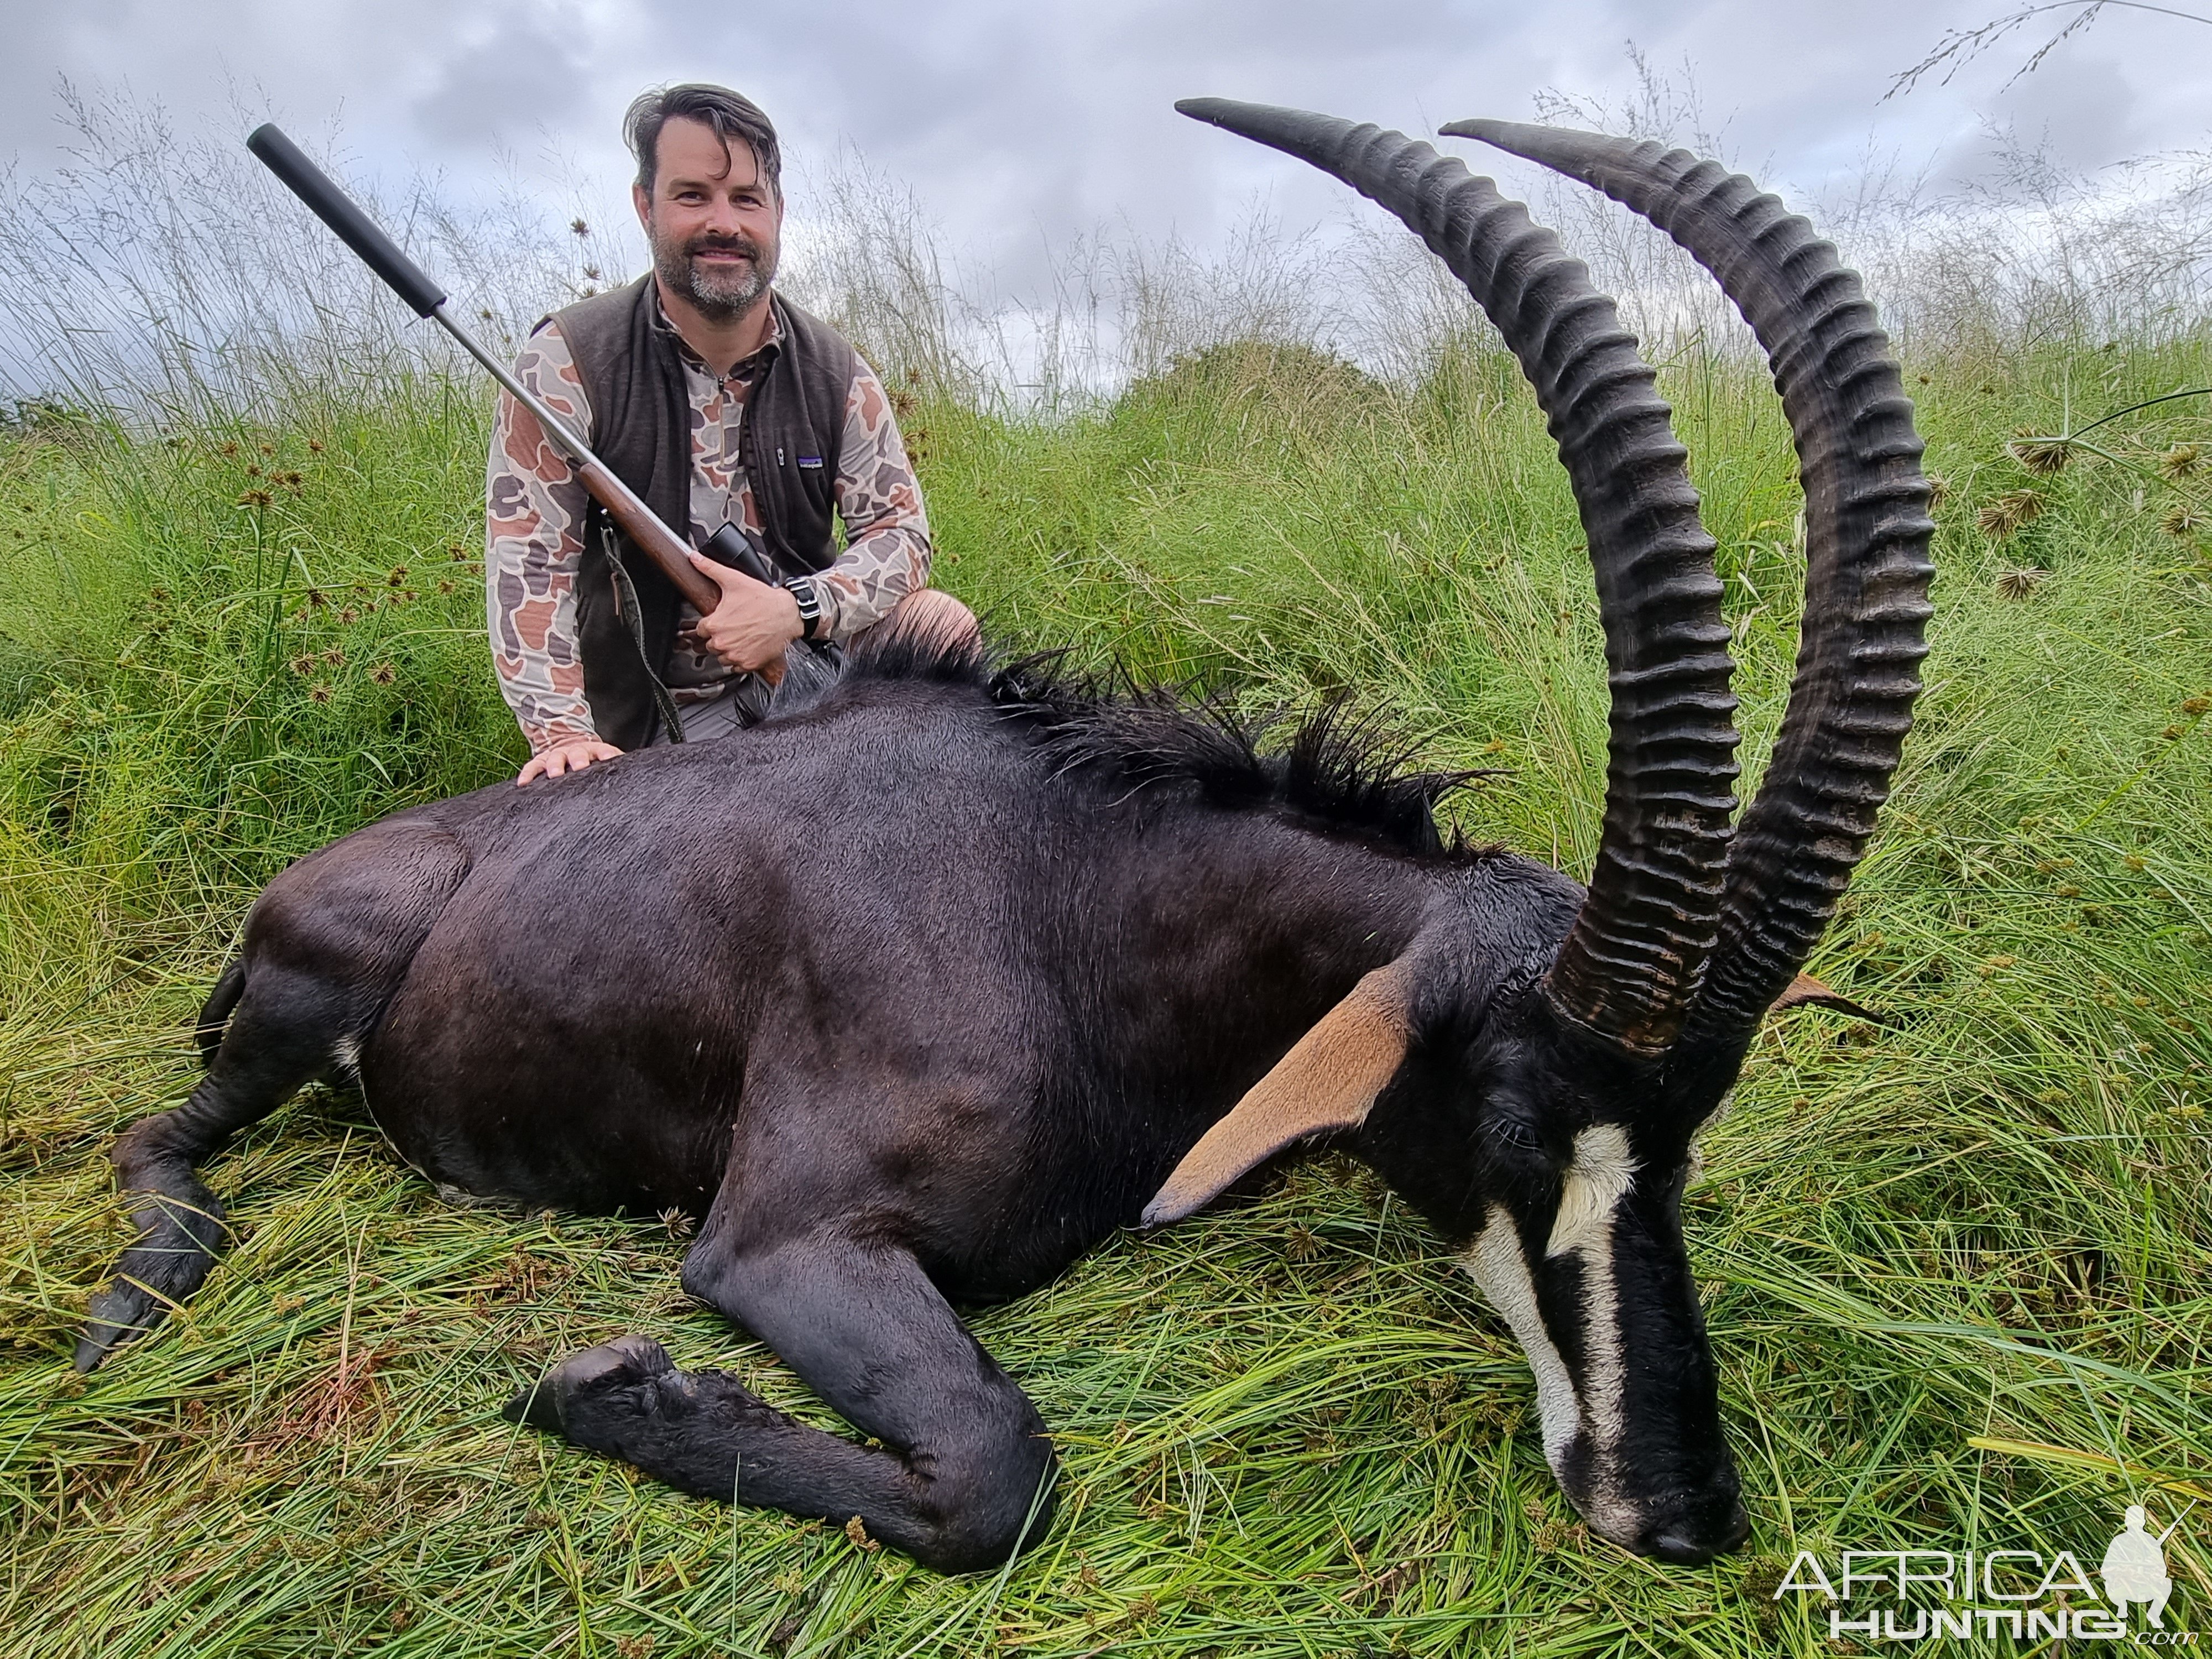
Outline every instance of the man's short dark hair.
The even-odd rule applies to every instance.
[[[626,113],[623,127],[625,139],[638,161],[637,184],[650,198],[656,178],[658,138],[666,120],[688,118],[710,126],[726,146],[742,142],[755,157],[759,175],[780,198],[781,154],[775,131],[768,116],[755,103],[731,89],[704,83],[687,83],[649,90],[635,100]]]

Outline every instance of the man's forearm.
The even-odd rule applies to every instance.
[[[858,362],[848,395],[836,483],[838,511],[847,530],[849,545],[815,581],[823,602],[823,635],[846,640],[890,614],[906,596],[927,586],[933,550],[921,489],[903,445],[890,398],[866,362]]]
[[[595,737],[577,646],[574,590],[583,549],[581,532],[588,497],[568,459],[547,440],[530,411],[502,394],[493,434],[487,481],[487,611],[493,658],[501,690],[535,752]],[[591,414],[574,368],[557,331],[548,329],[532,337],[516,362],[518,377],[557,412],[588,431]]]
[[[835,562],[815,579],[823,600],[823,617],[817,631],[821,637],[845,641],[890,614],[906,596],[927,586],[933,550],[926,532],[897,524],[866,533],[842,551]]]

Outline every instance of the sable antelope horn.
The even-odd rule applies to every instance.
[[[1613,1042],[1645,1055],[1662,1052],[1676,1036],[1717,939],[1735,773],[1731,671],[1712,552],[1668,408],[1610,300],[1591,286],[1586,267],[1488,180],[1406,135],[1309,112],[1213,99],[1181,100],[1177,111],[1280,149],[1328,172],[1395,214],[1445,262],[1493,322],[1533,385],[1571,482],[1593,562],[1606,639],[1612,701],[1607,791],[1603,830],[1588,896],[1545,981],[1554,1007]]]
[[[1767,775],[1730,846],[1719,939],[1687,1023],[1685,1048],[1723,1053],[1741,1048],[1818,941],[1872,832],[1911,722],[1929,606],[1930,496],[1903,379],[1860,281],[1810,224],[1751,179],[1684,150],[1579,131],[1473,119],[1443,127],[1443,133],[1476,138],[1587,183],[1652,222],[1714,276],[1765,348],[1794,434],[1805,495],[1808,574],[1796,678]]]

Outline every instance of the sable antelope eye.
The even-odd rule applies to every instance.
[[[1485,1124],[1485,1132],[1492,1141],[1507,1145],[1524,1152],[1540,1152],[1543,1149],[1542,1139],[1532,1127],[1521,1120],[1511,1118],[1497,1118]]]

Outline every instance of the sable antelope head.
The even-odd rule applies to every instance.
[[[1304,112],[1194,99],[1181,112],[1307,160],[1399,215],[1468,287],[1532,381],[1573,486],[1595,573],[1612,689],[1608,786],[1601,850],[1578,906],[1528,869],[1486,866],[1403,957],[1371,974],[1185,1158],[1146,1213],[1154,1224],[1189,1213],[1260,1158],[1316,1133],[1337,1132],[1443,1229],[1520,1340],[1535,1373],[1547,1458],[1575,1507],[1601,1536],[1669,1561],[1696,1563],[1740,1543],[1748,1528],[1720,1427],[1714,1369],[1683,1244],[1679,1208],[1696,1133],[1719,1107],[1769,1006],[1826,996],[1798,975],[1873,831],[1918,693],[1933,526],[1910,403],[1869,301],[1829,243],[1749,179],[1683,151],[1576,131],[1480,120],[1446,126],[1586,182],[1650,220],[1712,273],[1766,350],[1795,438],[1806,498],[1807,588],[1796,675],[1767,778],[1737,822],[1731,665],[1713,550],[1652,372],[1583,265],[1487,180],[1405,135]]]

